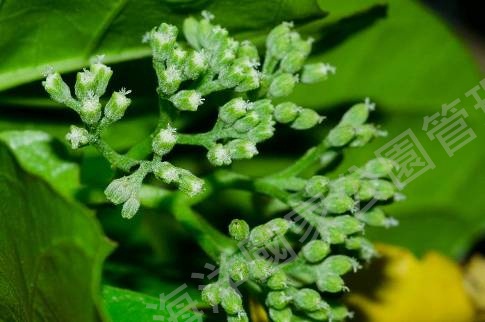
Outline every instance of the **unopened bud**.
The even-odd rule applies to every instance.
[[[238,160],[239,159],[249,159],[258,154],[258,151],[255,144],[251,141],[243,139],[236,139],[229,142],[226,146],[230,156],[230,158]]]
[[[233,219],[235,220],[232,220],[229,226],[229,235],[237,241],[241,241],[247,239],[249,235],[250,230],[249,226],[246,221],[237,219]]]
[[[271,220],[265,224],[263,225],[271,231],[272,236],[282,236],[287,233],[290,228],[292,224],[292,222],[282,218],[277,218]]]
[[[304,257],[308,262],[313,263],[317,263],[324,259],[330,252],[330,247],[327,243],[322,240],[313,240],[308,243],[302,248],[302,253]]]
[[[293,129],[300,130],[305,130],[313,127],[322,121],[324,118],[319,115],[318,113],[313,110],[309,109],[301,109],[298,116],[297,117],[294,121],[291,126]]]
[[[324,205],[327,210],[332,213],[339,214],[345,213],[353,210],[355,206],[355,203],[353,199],[345,194],[341,193],[331,193],[326,196],[323,202]]]
[[[102,107],[99,101],[99,97],[92,95],[82,101],[79,113],[81,118],[84,123],[92,125],[98,122],[101,117],[102,111]]]
[[[267,305],[275,309],[280,310],[281,310],[288,306],[288,305],[292,299],[292,297],[284,291],[273,291],[268,293],[266,300]]]
[[[180,70],[175,66],[169,66],[165,69],[155,64],[155,68],[158,69],[157,73],[159,84],[159,88],[164,94],[169,95],[173,94],[179,87],[182,81],[182,74]]]
[[[271,276],[268,280],[267,284],[270,289],[275,290],[282,290],[288,287],[288,276],[281,270],[279,270]]]
[[[125,96],[131,92],[123,89],[118,92],[114,92],[105,107],[104,114],[107,119],[111,122],[114,122],[119,120],[123,117],[126,110],[130,104],[132,100]]]
[[[397,167],[396,163],[392,160],[388,159],[381,158],[377,159],[374,159],[367,162],[365,166],[363,175],[367,178],[383,178],[387,177],[391,174],[393,169]]]
[[[123,203],[136,194],[139,189],[139,185],[137,181],[131,176],[125,176],[120,178],[119,178],[112,181],[105,190],[104,192],[108,200],[117,205]]]
[[[346,289],[345,284],[343,280],[339,275],[335,274],[328,273],[322,275],[324,276],[320,276],[316,283],[317,284],[317,288],[322,292],[337,293],[342,291]]]
[[[185,64],[188,60],[188,55],[187,51],[178,46],[169,52],[167,60],[167,66],[176,66],[179,70],[183,69]]]
[[[310,178],[307,182],[304,189],[305,189],[305,194],[308,196],[312,197],[321,196],[325,194],[328,190],[328,186],[330,181],[327,177],[317,175]]]
[[[271,321],[278,322],[289,322],[293,321],[293,314],[291,308],[286,308],[282,310],[278,310],[271,308],[270,307],[269,314],[271,318]]]
[[[248,113],[244,117],[240,119],[235,122],[233,127],[237,132],[242,133],[246,133],[252,129],[260,123],[260,118],[258,114],[254,111],[252,111]]]
[[[230,270],[230,275],[232,279],[236,282],[241,282],[248,279],[249,277],[249,266],[247,262],[242,258],[237,258],[231,263]]]
[[[268,91],[270,96],[275,97],[284,97],[289,95],[292,93],[296,83],[296,77],[291,74],[287,73],[283,73],[273,78]]]
[[[194,196],[197,195],[202,192],[204,185],[204,180],[199,178],[187,171],[180,171],[179,169],[180,174],[179,181],[178,180],[179,185],[179,189],[185,193],[190,196]]]
[[[214,284],[209,284],[203,288],[201,296],[204,302],[211,306],[215,306],[219,304],[221,300],[221,290],[220,286],[216,283],[212,283]]]
[[[95,85],[94,89],[93,89],[96,96],[100,97],[105,93],[110,79],[113,73],[112,69],[109,67],[105,65],[100,62],[97,62],[92,65],[91,64],[90,70],[94,77]]]
[[[185,63],[184,72],[185,76],[189,79],[196,79],[200,75],[207,69],[208,65],[206,57],[203,51],[192,51],[189,55]]]
[[[208,159],[210,163],[216,166],[228,165],[232,163],[231,155],[229,149],[228,149],[221,144],[216,144],[208,150],[207,155],[207,159]]]
[[[239,97],[231,100],[222,106],[219,110],[219,118],[227,124],[233,124],[237,120],[245,115],[247,111],[248,103]]]
[[[70,142],[71,146],[73,149],[77,149],[89,143],[89,134],[87,130],[73,125],[71,125],[69,133],[66,135],[66,139]]]
[[[329,219],[330,220],[330,224],[332,227],[337,229],[342,233],[346,235],[350,235],[359,232],[363,231],[364,227],[364,225],[357,219],[352,216],[348,215],[343,215],[345,216],[340,216]]]
[[[343,255],[335,255],[327,258],[323,263],[321,268],[326,270],[328,272],[339,275],[343,275],[351,271],[357,271],[360,267],[359,263],[354,259],[350,257]]]
[[[62,79],[61,75],[58,73],[49,73],[46,78],[46,80],[42,82],[42,84],[53,100],[59,103],[64,103],[72,99],[69,87]]]
[[[266,279],[270,277],[272,273],[271,270],[271,266],[266,259],[256,259],[250,263],[250,274],[251,278],[261,282],[265,281]]]
[[[238,57],[244,57],[250,60],[255,62],[259,61],[259,55],[256,46],[249,41],[242,41],[239,46],[238,51],[237,53]]]
[[[138,198],[132,196],[125,202],[124,202],[121,213],[122,217],[126,219],[131,219],[138,211],[140,206],[140,202]]]
[[[178,182],[180,175],[178,168],[172,165],[171,163],[167,162],[158,162],[153,165],[153,171],[156,177],[168,184],[174,182]]]
[[[320,294],[316,291],[312,289],[305,288],[297,291],[294,297],[294,303],[297,308],[303,311],[312,312],[318,310],[320,307],[321,299]]]
[[[225,311],[230,315],[235,315],[244,311],[241,297],[234,289],[230,288],[227,288],[221,291],[221,304]]]
[[[304,52],[300,50],[294,49],[290,51],[286,54],[286,56],[282,59],[281,63],[281,67],[283,71],[289,73],[294,74],[301,70],[307,57]]]
[[[270,54],[280,59],[284,57],[286,53],[289,49],[291,45],[291,40],[290,35],[293,24],[291,23],[283,22],[283,23],[274,28],[268,35],[266,41],[266,46]]]
[[[178,31],[177,27],[164,23],[162,23],[156,30],[151,32],[150,39],[150,43],[154,53],[154,56],[162,58],[166,58],[171,51],[174,46],[177,37]]]
[[[274,116],[277,122],[285,124],[294,121],[297,117],[301,109],[301,107],[291,102],[286,102],[278,104],[275,108],[274,115]]]
[[[309,84],[319,82],[327,79],[329,74],[335,74],[336,68],[328,64],[320,63],[315,64],[308,64],[304,66],[301,76],[301,82],[305,84]]]
[[[347,125],[356,126],[364,124],[367,120],[369,115],[369,109],[367,105],[363,103],[359,103],[350,108],[343,116],[339,124],[342,125]]]
[[[87,99],[89,96],[94,94],[94,92],[96,85],[95,80],[94,73],[88,70],[83,70],[82,72],[78,72],[76,76],[75,91],[75,93],[78,99],[83,100]]]
[[[155,153],[161,156],[166,154],[172,150],[175,145],[177,140],[176,130],[169,125],[164,129],[160,129],[158,133],[154,137],[152,143],[152,148]]]
[[[327,142],[333,147],[340,147],[344,146],[352,141],[352,140],[355,136],[355,131],[353,127],[349,125],[339,125],[330,131],[327,137]]]
[[[183,90],[170,97],[170,101],[174,104],[177,109],[184,111],[196,111],[200,105],[202,105],[204,100],[199,92],[192,90]]]

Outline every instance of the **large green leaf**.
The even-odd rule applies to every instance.
[[[218,22],[235,31],[259,30],[267,26],[271,26],[283,20],[302,20],[322,15],[316,0],[267,0],[263,1],[245,0],[236,2],[224,0],[164,1],[160,0],[107,0],[103,1],[87,0],[60,1],[12,0],[4,0],[0,5],[0,90],[9,88],[40,78],[46,67],[51,66],[62,72],[76,70],[85,66],[93,55],[105,54],[107,62],[125,61],[150,55],[149,48],[141,43],[142,35],[147,31],[163,21],[178,24],[189,14],[195,14],[204,9],[210,10],[217,16]]]
[[[320,109],[333,105],[370,97],[382,105],[385,109],[399,113],[420,112],[432,112],[442,104],[447,103],[462,95],[478,82],[480,78],[477,66],[464,46],[441,20],[415,1],[403,0],[389,0],[386,19],[375,20],[365,29],[356,27],[368,24],[365,16],[343,20],[337,25],[322,30],[325,34],[315,47],[321,52],[315,59],[329,62],[337,67],[337,74],[327,81],[319,84],[300,86],[293,98],[304,106]],[[322,8],[329,8],[331,18],[333,13],[348,9],[355,9],[362,5],[360,1],[350,1],[345,4],[338,0],[318,0]],[[358,32],[350,32],[358,28]]]
[[[185,311],[185,307],[171,307],[169,300],[164,308],[160,298],[149,296],[131,291],[108,286],[103,287],[103,296],[105,305],[113,321],[120,322],[130,322],[134,321],[145,322],[157,320],[158,321],[173,321],[177,320],[177,315]],[[195,316],[190,310],[182,313],[189,315],[178,321],[188,321]],[[182,291],[176,296],[188,296]],[[179,297],[171,298],[172,301],[176,301]]]
[[[67,201],[52,190],[47,184],[20,169],[14,158],[5,146],[0,144],[0,219],[1,223],[0,228],[0,316],[3,321],[28,322],[34,321],[63,322],[68,321],[77,322],[106,321],[100,302],[100,279],[102,262],[112,247],[91,214],[78,205]]]

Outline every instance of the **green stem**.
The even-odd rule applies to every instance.
[[[113,167],[121,170],[128,173],[130,169],[134,166],[140,164],[140,161],[124,155],[120,154],[110,147],[104,140],[97,136],[92,139],[90,143],[102,154],[104,158],[106,158]]]

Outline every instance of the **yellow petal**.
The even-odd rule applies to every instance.
[[[347,301],[359,311],[363,312],[370,322],[475,322],[475,314],[474,307],[465,290],[463,275],[459,267],[451,260],[435,252],[430,252],[419,260],[405,249],[387,245],[379,245],[378,249],[382,256],[376,263],[372,265],[361,274],[354,276],[355,291],[352,289]]]

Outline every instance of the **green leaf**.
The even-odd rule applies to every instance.
[[[374,20],[369,26],[368,17],[364,16],[343,20],[337,24],[323,29],[324,37],[314,45],[321,51],[314,59],[326,61],[337,67],[337,73],[327,81],[319,84],[299,86],[292,98],[303,106],[320,109],[344,102],[359,100],[369,97],[388,110],[406,113],[428,111],[432,112],[441,104],[450,102],[470,89],[480,79],[478,69],[471,57],[462,44],[442,21],[415,1],[403,0],[391,0],[389,4],[386,19]],[[320,0],[319,4],[337,13],[346,9],[355,9],[360,7],[360,1],[351,1],[345,4],[337,0]],[[329,19],[333,18],[330,12]]]
[[[71,321],[76,322],[107,321],[101,308],[100,289],[101,268],[103,260],[113,247],[104,236],[99,226],[91,214],[78,205],[67,201],[54,192],[46,183],[25,172],[17,165],[13,156],[4,145],[0,144],[0,220],[2,224],[0,228],[0,316],[6,321],[45,321],[60,322]]]
[[[79,166],[67,158],[65,147],[53,140],[49,134],[39,131],[8,131],[6,132],[0,132],[0,141],[4,142],[11,150],[23,168],[30,173],[40,177],[50,184],[57,191],[63,195],[70,198],[73,196],[80,185],[79,178]]]
[[[315,0],[275,0],[257,1],[247,0],[234,2],[224,0],[196,1],[126,0],[87,1],[83,0],[69,1],[52,1],[40,3],[34,0],[21,0],[0,2],[0,55],[0,90],[9,88],[41,78],[46,67],[51,66],[61,72],[77,70],[88,64],[89,59],[98,54],[106,54],[106,62],[112,63],[150,56],[149,47],[141,43],[143,34],[163,21],[179,25],[186,14],[197,14],[205,8],[215,14],[217,22],[234,31],[260,30],[265,27],[274,25],[283,20],[302,20],[322,15]]]
[[[139,321],[141,322],[157,320],[175,321],[178,314],[185,310],[185,307],[170,307],[170,299],[167,303],[167,307],[161,309],[161,302],[159,298],[154,297],[130,291],[109,286],[105,286],[103,289],[103,296],[105,305],[113,321],[120,322],[126,322]],[[182,319],[179,321],[187,321],[194,316],[194,312],[188,311],[189,316]],[[184,292],[182,291],[179,295],[184,295]]]

